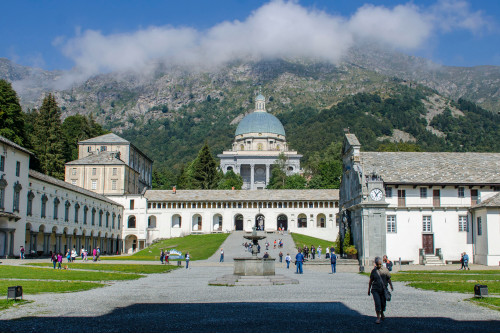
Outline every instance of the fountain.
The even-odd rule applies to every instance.
[[[257,235],[256,228],[257,227],[253,227],[251,235],[245,235],[244,238],[248,240],[252,241],[252,257],[234,258],[234,275],[245,276],[266,276],[275,275],[275,258],[264,258],[258,257],[258,241],[263,239],[267,237],[261,235]]]

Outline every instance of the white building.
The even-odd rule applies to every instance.
[[[79,250],[83,245],[88,249],[99,246],[103,253],[115,253],[121,251],[121,223],[124,207],[103,196],[29,169],[29,161],[31,153],[22,147],[0,136],[0,256],[19,256],[21,245],[25,248],[27,255],[32,252],[42,255],[47,255],[51,252],[64,252],[69,248],[75,247]]]
[[[218,155],[220,159],[220,168],[225,173],[230,170],[242,176],[243,180],[243,184],[242,189],[248,190],[261,189],[265,189],[269,182],[272,165],[275,165],[280,155],[286,158],[285,166],[287,174],[296,174],[301,172],[300,163],[301,156],[295,151],[290,151],[286,141],[285,130],[278,118],[266,112],[264,95],[259,94],[256,99],[255,107],[255,111],[244,117],[239,123],[235,133],[235,139],[231,150]]]
[[[498,226],[498,208],[487,206],[475,206],[500,192],[500,154],[494,153],[403,152],[360,152],[361,146],[354,134],[347,134],[343,146],[343,174],[340,192],[341,215],[344,224],[351,226],[354,242],[358,250],[361,264],[368,265],[374,257],[386,254],[393,260],[399,259],[424,264],[432,261],[443,262],[459,260],[462,252],[472,253],[471,262],[497,265],[500,254],[498,246],[489,247],[490,244],[500,244],[500,230]]]
[[[177,237],[195,233],[220,233],[240,230],[250,232],[254,226],[263,231],[276,231],[281,228],[287,231],[299,233],[332,241],[336,239],[338,232],[336,217],[338,210],[338,190],[329,190],[218,190],[178,190],[174,193],[166,190],[148,190],[142,195],[131,195],[112,198],[124,206],[124,227],[122,232],[126,252],[133,252],[150,244],[157,239]]]

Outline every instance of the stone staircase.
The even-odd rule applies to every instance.
[[[300,281],[288,277],[283,275],[263,276],[249,276],[227,275],[223,276],[209,282],[209,285],[222,286],[266,286],[277,285],[294,284],[298,284]]]
[[[445,265],[445,262],[438,257],[440,256],[434,255],[425,255],[424,265],[433,266]]]

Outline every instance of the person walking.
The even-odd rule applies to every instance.
[[[88,251],[84,249],[83,255],[83,259],[86,263],[88,260]]]
[[[100,254],[101,252],[99,247],[97,247],[96,260],[96,261],[100,261]]]
[[[75,262],[76,261],[77,253],[74,247],[71,252],[71,260],[72,258],[71,262]]]
[[[93,250],[93,254],[92,252],[93,256],[93,262],[95,262],[96,261],[97,251],[95,247]]]
[[[58,261],[58,257],[56,253],[52,253],[51,259],[53,263],[53,268],[56,269],[56,265]]]
[[[299,251],[296,256],[297,272],[299,274],[303,274],[303,266],[304,256],[300,250],[299,248]]]
[[[20,258],[21,260],[25,258],[25,248],[22,246],[20,246]]]
[[[57,256],[58,269],[61,269],[61,265],[63,260],[63,257],[61,253],[58,253]]]
[[[165,254],[163,249],[161,249],[160,256],[160,260],[162,265],[164,262],[164,260],[163,262]]]
[[[81,255],[82,261],[84,260],[84,254],[85,250],[84,247],[82,247],[80,255]]]
[[[328,259],[330,258],[330,250],[328,246],[325,251],[325,258]]]
[[[321,259],[321,255],[322,249],[320,245],[319,245],[317,249],[318,257],[318,259]]]
[[[312,245],[311,244],[310,252],[312,260],[315,260],[316,250],[314,246]]]
[[[284,254],[280,251],[279,255],[280,263],[282,263],[283,255]]]
[[[291,258],[288,252],[287,255],[285,258],[285,260],[287,264],[287,269],[289,269],[290,261],[291,263]]]
[[[469,257],[465,251],[463,257],[463,262],[464,270],[470,270],[469,265],[468,267]]]
[[[376,324],[380,324],[381,320],[385,320],[385,316],[384,313],[386,309],[386,304],[388,296],[390,299],[390,294],[387,288],[387,284],[389,284],[392,291],[394,291],[389,271],[382,264],[382,259],[379,257],[375,257],[375,266],[370,275],[368,290],[368,295],[372,294],[375,306],[375,309],[377,317]]]
[[[330,257],[331,264],[332,274],[336,273],[336,263],[337,257],[332,247]]]
[[[72,250],[68,249],[66,254],[66,258],[67,258],[69,264],[71,261],[71,251]]]
[[[186,269],[189,269],[189,265],[190,257],[189,252],[186,252],[185,259],[186,265]]]
[[[220,255],[220,261],[218,262],[224,262],[224,252],[223,248],[221,248]]]
[[[461,253],[460,264],[461,262],[461,268],[458,269],[461,270],[465,268],[464,265],[464,253]]]

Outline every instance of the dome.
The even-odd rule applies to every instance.
[[[235,135],[236,136],[249,133],[271,133],[280,135],[285,136],[285,131],[283,126],[279,119],[272,115],[266,112],[254,112],[244,117],[238,125]]]
[[[261,94],[259,92],[259,94],[256,98],[257,101],[265,101],[265,97]]]

